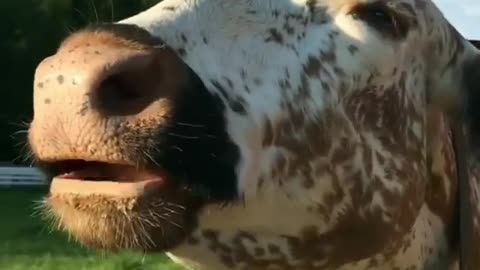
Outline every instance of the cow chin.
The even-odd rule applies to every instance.
[[[195,218],[202,204],[201,199],[193,194],[189,189],[181,186],[164,185],[155,180],[132,183],[100,182],[58,178],[53,180],[49,196],[45,201],[46,216],[54,225],[70,234],[75,239],[82,244],[89,247],[111,250],[128,249],[140,249],[146,251],[166,251],[181,243],[185,238],[195,227],[196,222]]]

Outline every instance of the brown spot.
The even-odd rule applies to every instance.
[[[309,57],[308,60],[307,64],[304,66],[304,70],[306,74],[310,77],[316,77],[320,76],[320,71],[322,67],[321,63],[320,63],[319,59],[318,59],[314,57]]]
[[[209,240],[213,241],[217,239],[218,239],[219,232],[218,234],[218,232],[213,230],[207,229],[202,232],[203,237],[204,237]]]
[[[315,185],[315,183],[312,178],[308,177],[303,181],[303,187],[308,190],[309,189],[313,188]]]
[[[273,255],[281,253],[280,252],[280,248],[278,246],[271,244],[269,244],[268,247],[269,252]]]
[[[258,257],[263,256],[265,255],[265,250],[262,248],[257,247],[254,252],[255,254],[255,256],[260,256]]]
[[[235,97],[231,97],[223,85],[219,82],[215,80],[212,80],[211,82],[213,86],[217,89],[221,97],[222,96],[227,102],[227,103],[232,110],[233,111],[239,114],[244,115],[247,113],[246,110],[246,102],[240,97],[239,96]]]
[[[51,102],[52,101],[48,98],[45,98],[44,101],[45,104],[50,104]]]
[[[278,9],[274,9],[272,13],[272,14],[275,18],[279,18],[277,17],[281,14],[280,13]]]
[[[181,48],[177,49],[178,54],[182,57],[185,57],[186,55],[186,50],[184,48]]]
[[[188,237],[187,242],[190,245],[198,245],[199,243],[199,239],[196,238],[192,236],[190,237]]]
[[[279,44],[283,44],[283,37],[279,31],[276,29],[272,28],[268,31],[269,33],[269,37],[266,38],[266,42],[270,42],[272,41]]]
[[[189,42],[188,41],[187,36],[186,38],[185,34],[182,33],[181,36],[182,41],[185,43]]]
[[[176,9],[176,7],[174,6],[167,6],[163,7],[164,10],[173,11],[177,10]]]
[[[223,264],[229,268],[234,268],[235,266],[235,264],[233,258],[229,256],[224,256],[226,255],[222,256],[221,255],[221,260]]]
[[[247,113],[246,110],[245,106],[246,106],[244,101],[240,99],[239,99],[232,101],[230,104],[231,110],[239,114],[244,115]]]
[[[348,49],[352,56],[354,56],[359,49],[356,45],[351,44],[351,45],[348,46]]]
[[[224,77],[224,79],[227,83],[227,86],[231,89],[235,88],[234,87],[234,85],[231,79]]]
[[[455,212],[453,208],[455,204],[457,182],[455,156],[447,121],[441,113],[430,113],[428,120],[429,126],[428,135],[429,141],[432,142],[429,146],[429,157],[428,162],[429,174],[429,178],[426,196],[426,202],[430,209],[440,217],[447,223],[452,219]],[[451,189],[445,191],[445,186],[447,182]]]
[[[266,119],[265,119],[263,127],[264,127],[264,133],[263,142],[262,144],[264,147],[273,145],[274,141],[274,129],[272,124],[270,120]]]
[[[283,27],[283,28],[287,34],[291,35],[295,34],[294,28],[286,22]]]
[[[241,77],[244,81],[245,80],[247,75],[246,70],[242,68],[240,72]]]
[[[58,75],[57,77],[57,81],[59,84],[63,84],[64,82],[64,76],[62,75]]]

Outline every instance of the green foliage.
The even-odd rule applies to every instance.
[[[62,39],[71,32],[81,28],[90,23],[115,21],[130,16],[159,2],[161,0],[0,0],[0,18],[2,18],[0,25],[0,52],[2,65],[0,65],[1,92],[0,105],[0,153],[0,161],[14,161],[19,164],[22,160],[18,159],[21,147],[25,142],[25,131],[27,127],[24,123],[28,123],[32,118],[32,99],[33,79],[35,68],[42,59],[54,53]]]

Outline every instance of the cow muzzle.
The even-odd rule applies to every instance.
[[[45,210],[58,224],[85,245],[103,248],[126,248],[135,247],[147,250],[164,250],[179,244],[194,228],[196,215],[204,204],[234,199],[236,192],[234,168],[238,158],[237,148],[229,139],[226,130],[222,103],[206,89],[201,80],[168,45],[144,30],[132,25],[107,24],[87,28],[68,37],[53,56],[46,58],[37,67],[34,84],[34,117],[29,130],[29,142],[38,166],[53,178]]]

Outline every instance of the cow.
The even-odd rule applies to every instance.
[[[480,173],[474,148],[479,131],[480,52],[447,21],[435,4],[428,0],[164,0],[144,12],[114,23],[99,23],[74,32],[63,41],[56,52],[39,63],[34,78],[34,115],[28,131],[28,141],[36,163],[51,179],[49,195],[44,200],[45,217],[85,246],[108,250],[138,249],[147,252],[164,252],[176,262],[195,270],[326,270],[400,269],[447,270],[459,269],[460,246],[470,246],[470,269],[480,269],[479,182]],[[468,146],[465,155],[469,174],[470,242],[459,241],[459,173],[453,133],[455,124],[462,126]]]

